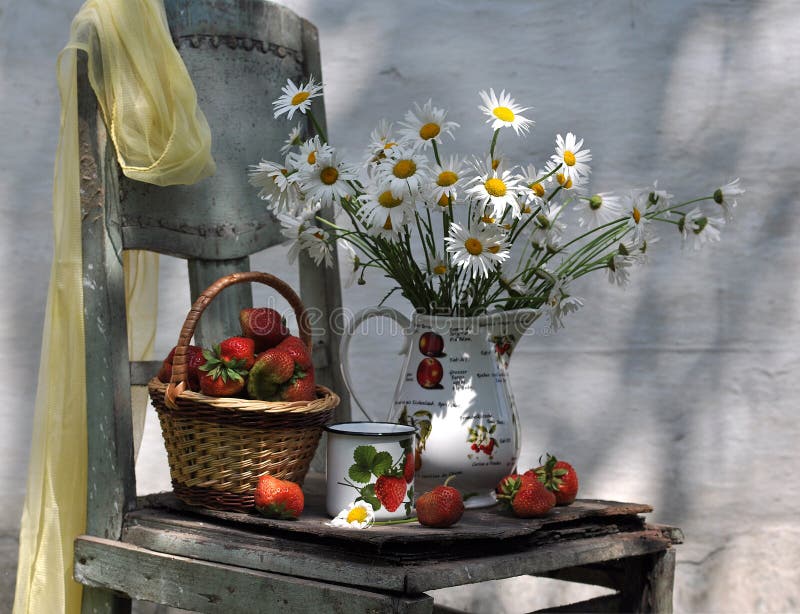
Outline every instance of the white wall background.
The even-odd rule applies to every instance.
[[[401,3],[294,0],[285,3],[320,27],[330,140],[358,156],[378,118],[399,119],[412,102],[431,98],[461,124],[455,151],[467,154],[485,150],[488,132],[477,108],[480,88],[510,89],[519,103],[534,107],[535,130],[527,140],[503,135],[502,150],[520,162],[541,162],[548,154],[556,133],[571,130],[584,137],[594,156],[593,191],[649,184],[654,180],[678,196],[693,197],[740,175],[748,191],[720,246],[698,253],[682,252],[676,236],[663,238],[647,267],[637,271],[628,290],[613,289],[600,276],[578,287],[587,304],[555,337],[527,337],[512,360],[512,384],[521,409],[524,433],[523,466],[547,450],[572,460],[582,476],[582,496],[652,503],[655,509],[649,520],[683,527],[687,542],[679,547],[675,597],[677,612],[787,612],[800,610],[800,492],[797,407],[800,355],[797,218],[798,100],[800,77],[800,13],[792,0],[616,1],[571,3],[407,0]],[[18,525],[24,491],[41,328],[50,259],[50,197],[58,121],[55,56],[66,40],[78,0],[0,0],[0,254],[0,345],[6,353],[0,379],[0,609],[11,603]],[[563,588],[553,583],[526,579],[443,592],[441,601],[481,612],[525,611],[559,601]],[[372,382],[394,380],[399,361],[383,349],[394,340],[370,338],[358,341],[353,358],[362,394],[375,406],[393,389]],[[164,260],[159,347],[166,354],[188,306],[188,292],[166,291],[185,271],[182,262]],[[169,488],[160,436],[151,420],[140,460],[140,490]],[[374,277],[367,286],[350,289],[344,300],[353,309],[379,301],[387,285]],[[256,257],[253,266],[293,278],[279,247]]]

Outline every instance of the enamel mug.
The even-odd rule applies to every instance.
[[[355,501],[366,501],[373,507],[377,521],[409,518],[412,514],[414,497],[415,427],[387,422],[345,422],[325,426],[328,436],[326,474],[326,510],[332,518]]]

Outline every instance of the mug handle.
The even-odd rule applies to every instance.
[[[389,307],[368,307],[357,312],[345,331],[341,339],[339,356],[341,373],[346,387],[352,400],[364,416],[370,421],[374,421],[357,397],[350,377],[349,358],[349,348],[352,338],[360,325],[367,320],[374,317],[386,317],[393,320],[402,326],[405,332],[409,329],[411,324],[410,320],[396,309]],[[407,352],[410,345],[410,337],[406,332],[403,346],[398,354],[403,354]]]

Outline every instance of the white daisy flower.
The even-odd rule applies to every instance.
[[[382,227],[386,231],[394,235],[406,225],[414,213],[414,201],[411,195],[407,193],[396,196],[389,188],[388,184],[374,184],[368,186],[367,192],[358,198],[360,205],[359,216],[367,225]]]
[[[665,190],[658,190],[658,181],[655,181],[652,188],[644,188],[641,192],[642,203],[646,198],[646,207],[649,208],[657,205],[659,209],[664,209],[668,208],[674,195],[669,193]]]
[[[518,175],[519,181],[529,189],[525,192],[526,198],[525,205],[522,210],[522,213],[529,213],[538,208],[547,208],[545,184],[538,180],[547,173],[542,172],[538,172],[534,165],[530,164]]]
[[[713,197],[715,202],[722,207],[724,214],[725,221],[731,221],[733,217],[732,209],[737,206],[737,201],[734,197],[745,193],[744,189],[740,187],[740,179],[736,178],[724,186],[715,190]]]
[[[503,90],[498,98],[492,88],[488,94],[484,91],[478,92],[484,104],[478,108],[489,117],[487,123],[491,122],[493,131],[508,126],[512,127],[518,136],[521,132],[527,132],[534,124],[533,120],[529,120],[519,114],[529,109],[529,107],[521,107],[515,104],[513,98]]]
[[[558,134],[556,138],[556,153],[550,157],[554,164],[561,164],[560,172],[565,178],[572,179],[574,183],[576,179],[585,177],[590,174],[591,170],[588,164],[592,159],[590,149],[582,150],[583,143],[583,139],[577,140],[577,138],[573,133],[569,132],[565,138]]]
[[[629,269],[634,265],[639,263],[640,261],[636,256],[628,254],[624,255],[620,253],[617,253],[609,256],[607,263],[607,267],[608,279],[610,283],[623,287],[629,283],[630,274]]]
[[[364,501],[356,501],[345,508],[334,518],[326,524],[333,527],[359,529],[364,529],[369,528],[373,524],[375,520],[373,507],[368,503]]]
[[[627,217],[627,226],[632,235],[632,244],[637,247],[641,245],[650,238],[650,221],[645,214],[646,202],[640,193],[632,192],[623,198],[622,208],[624,213]]]
[[[540,211],[535,217],[531,225],[533,227],[530,240],[534,247],[541,249],[548,249],[553,252],[558,251],[563,234],[567,227],[564,223],[560,222],[558,218],[565,205],[563,204],[548,211]]]
[[[504,237],[496,228],[491,226],[475,227],[470,230],[464,228],[456,223],[450,223],[449,236],[444,239],[448,244],[447,251],[453,255],[453,263],[467,269],[472,277],[487,277],[495,263],[501,263],[510,256],[509,246]]]
[[[491,161],[487,160],[483,163],[477,162],[475,166],[479,175],[471,180],[468,184],[475,184],[465,190],[471,197],[480,204],[486,207],[493,207],[493,217],[502,218],[507,208],[511,208],[512,217],[518,219],[521,215],[521,209],[518,199],[520,197],[524,198],[527,188],[520,183],[519,177],[515,176],[511,170],[505,170],[499,173],[491,168]]]
[[[704,244],[716,242],[720,241],[721,229],[725,223],[724,218],[711,217],[705,216],[699,208],[695,208],[683,216],[678,223],[678,228],[684,240],[684,244],[690,239],[692,239],[694,250],[700,250]]]
[[[291,163],[295,168],[308,170],[314,168],[318,158],[328,156],[334,153],[333,147],[321,141],[320,137],[315,135],[314,137],[305,141],[300,144],[298,152],[287,155],[287,161]]]
[[[323,206],[332,205],[341,198],[353,195],[353,189],[348,182],[357,180],[357,173],[338,158],[338,154],[334,151],[324,153],[320,152],[315,157],[316,162],[313,167],[301,168],[298,172],[298,180],[301,184],[309,200],[319,200]]]
[[[399,225],[393,224],[391,215],[387,212],[386,214],[382,213],[374,215],[372,225],[368,228],[367,233],[371,236],[375,236],[392,241],[396,241],[400,238],[401,234],[406,228],[406,223]]]
[[[388,151],[399,144],[393,134],[393,124],[385,119],[381,119],[371,133],[367,153],[367,163],[377,163],[386,157]]]
[[[437,258],[431,263],[431,267],[428,273],[432,276],[440,278],[447,274],[448,269],[447,262],[441,258]]]
[[[387,185],[394,196],[398,197],[418,194],[429,178],[428,160],[425,155],[403,147],[396,146],[388,150],[386,158],[379,163],[376,170],[379,180]]]
[[[565,278],[560,278],[555,283],[548,293],[547,300],[542,309],[549,319],[550,323],[550,328],[554,331],[564,327],[563,322],[563,317],[568,314],[576,312],[584,303],[582,299],[570,295],[569,290],[569,281]]]
[[[299,215],[293,215],[284,213],[277,215],[282,227],[282,234],[287,238],[293,241],[287,255],[290,264],[294,264],[301,251],[306,251],[318,266],[324,262],[326,267],[331,267],[333,263],[333,243],[328,232],[316,226],[314,219],[315,214],[320,208],[319,202],[312,207],[308,207],[301,211]]]
[[[410,144],[413,148],[429,147],[434,139],[441,141],[441,135],[446,134],[453,138],[452,131],[460,126],[455,122],[445,120],[448,111],[431,106],[432,102],[430,98],[422,107],[414,102],[414,109],[407,112],[405,116],[405,121],[399,124],[404,127],[399,131],[403,144]]]
[[[305,114],[310,107],[312,99],[322,95],[322,88],[321,84],[317,84],[312,75],[306,85],[296,86],[291,80],[287,80],[287,85],[282,88],[283,94],[272,103],[274,108],[274,117],[277,118],[284,113],[287,113],[287,117],[290,121],[295,111]]]
[[[591,230],[617,219],[621,218],[625,213],[620,197],[616,196],[612,193],[599,193],[589,197],[582,197],[573,210],[581,213],[578,222],[581,227],[586,226]]]
[[[353,247],[347,241],[340,241],[339,243],[344,253],[343,256],[342,269],[346,272],[348,276],[344,284],[344,288],[350,288],[356,281],[359,277],[359,272],[362,267],[361,264],[360,259]]]
[[[299,147],[304,142],[303,135],[303,129],[302,124],[298,124],[290,131],[288,136],[280,150],[283,156],[285,156],[295,147]]]
[[[548,178],[548,182],[552,183],[554,182],[561,186],[562,191],[570,191],[578,194],[583,193],[588,182],[588,176],[582,176],[576,175],[572,177],[565,174],[561,168]],[[559,164],[551,159],[546,162],[545,167],[545,174],[553,173]]]
[[[452,156],[442,164],[436,164],[431,167],[431,172],[432,184],[428,191],[426,200],[429,204],[440,207],[447,207],[450,202],[455,202],[458,195],[458,190],[462,187],[464,182],[463,171],[463,161],[456,156]]]
[[[250,167],[249,174],[249,183],[254,186],[260,188],[258,195],[261,199],[268,201],[270,210],[277,214],[286,211],[294,211],[303,205],[305,197],[296,182],[297,175],[289,160],[284,164],[263,160],[258,164]]]

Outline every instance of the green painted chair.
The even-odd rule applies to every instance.
[[[125,515],[137,506],[132,438],[130,385],[144,385],[156,372],[158,363],[129,363],[125,323],[125,301],[120,251],[138,248],[187,259],[192,300],[217,278],[232,272],[250,270],[249,256],[281,241],[280,227],[246,181],[246,168],[263,156],[279,160],[279,147],[287,131],[287,123],[271,121],[271,104],[288,78],[298,81],[311,74],[322,77],[316,27],[287,9],[261,0],[167,0],[165,4],[172,37],[193,79],[200,104],[209,121],[213,139],[212,152],[217,163],[217,174],[195,185],[163,188],[130,180],[122,175],[88,78],[86,55],[79,54],[79,110],[82,198],[89,446],[89,487],[87,535],[109,541],[97,550],[98,565],[130,551],[121,540]],[[221,294],[201,319],[196,336],[197,343],[206,346],[238,326],[238,310],[253,303],[249,284],[236,284]],[[341,303],[338,269],[317,268],[308,258],[300,258],[300,294],[307,308],[315,310],[323,323]],[[84,591],[84,611],[127,611],[131,601],[119,594],[138,596],[140,586],[121,587],[110,581],[105,589],[99,581]],[[318,382],[344,392],[334,358],[338,356],[338,338],[326,330],[315,336],[314,356]],[[337,416],[348,416],[347,398],[343,398]],[[166,589],[160,601],[177,606]],[[274,143],[274,151],[264,151],[265,143]]]

